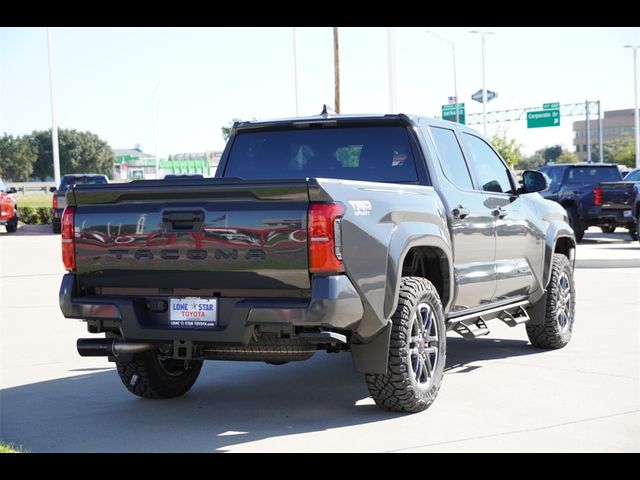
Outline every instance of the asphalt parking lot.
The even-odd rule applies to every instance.
[[[58,307],[58,289],[63,270],[60,258],[59,238],[46,227],[27,227],[12,235],[0,231],[0,438],[35,452],[270,452],[331,451],[408,452],[464,451],[639,452],[640,448],[640,243],[629,241],[626,231],[605,235],[592,228],[576,253],[577,313],[573,341],[563,350],[543,351],[530,347],[523,326],[511,329],[500,322],[490,322],[491,335],[469,342],[449,333],[447,372],[438,399],[429,410],[412,416],[381,411],[372,402],[362,376],[355,371],[350,355],[316,354],[310,361],[277,366],[260,363],[206,362],[197,384],[186,396],[171,400],[145,400],[132,396],[123,388],[112,364],[101,358],[81,358],[76,353],[75,340],[88,335],[82,323],[63,318]]]

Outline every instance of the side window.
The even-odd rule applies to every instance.
[[[471,157],[471,162],[482,190],[486,191],[502,193],[513,193],[513,189],[507,167],[486,142],[478,137],[467,133],[463,133],[463,141],[468,152]]]
[[[556,188],[560,186],[563,176],[565,169],[560,167],[556,167],[552,168],[549,168],[543,171],[544,170],[540,169],[549,176],[552,188]]]
[[[471,178],[459,144],[453,131],[448,129],[436,127],[429,127],[436,146],[441,167],[445,176],[458,187],[464,189],[473,189]]]
[[[635,170],[628,174],[624,179],[626,181],[639,181],[640,179],[640,170]]]

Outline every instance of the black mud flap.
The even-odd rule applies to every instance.
[[[356,368],[360,373],[377,374],[387,374],[390,339],[392,328],[392,322],[389,320],[386,327],[369,343],[361,344],[351,344],[351,351]]]

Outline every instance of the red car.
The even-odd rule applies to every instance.
[[[4,225],[8,233],[11,233],[17,231],[18,219],[18,209],[16,200],[11,194],[16,192],[15,188],[7,189],[3,181],[0,178],[0,225]]]

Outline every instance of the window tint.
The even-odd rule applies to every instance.
[[[621,177],[618,168],[614,166],[610,167],[597,167],[583,166],[577,167],[570,167],[568,176],[567,183],[577,184],[578,183],[597,183],[609,181],[620,181]]]
[[[640,170],[634,170],[627,174],[625,178],[623,179],[626,181],[640,181]]]
[[[476,136],[465,133],[463,135],[463,141],[468,152],[471,157],[471,162],[482,190],[494,192],[513,193],[509,174],[505,165],[488,144]]]
[[[69,188],[69,186],[76,184],[104,184],[108,183],[104,176],[64,176],[61,181],[60,190],[65,190]]]
[[[414,160],[407,132],[403,127],[385,126],[383,127],[362,127],[318,128],[275,131],[257,131],[241,133],[235,138],[223,176],[250,179],[268,179],[318,177],[387,182],[416,182],[417,178]]]
[[[550,187],[558,187],[562,183],[562,179],[564,175],[565,169],[561,167],[555,168],[542,168],[538,170],[548,175],[550,179]]]
[[[429,127],[438,151],[438,155],[441,167],[446,177],[457,186],[464,189],[473,189],[471,178],[459,144],[452,130],[435,127]]]

